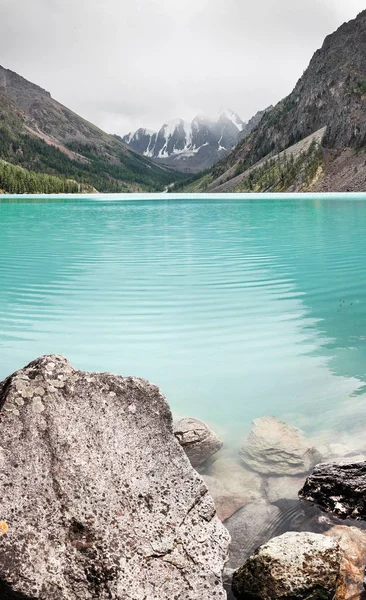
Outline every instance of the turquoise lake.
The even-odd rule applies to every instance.
[[[248,432],[252,418],[273,414],[302,428],[310,435],[346,443],[366,425],[366,200],[353,196],[334,198],[171,198],[169,194],[159,199],[92,198],[0,200],[0,380],[43,353],[65,354],[77,368],[145,377],[160,386],[175,414],[196,416],[212,424],[228,445],[235,445]]]

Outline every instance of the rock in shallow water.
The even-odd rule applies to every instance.
[[[232,569],[236,569],[261,545],[267,542],[272,538],[279,536],[289,531],[323,533],[335,524],[332,519],[324,515],[319,508],[298,500],[280,499],[274,504],[270,504],[263,499],[258,498],[256,502],[251,503],[236,512],[224,522],[231,536],[231,542],[229,552],[229,559],[226,566]]]
[[[201,420],[193,418],[183,418],[174,424],[174,433],[179,442],[186,453],[193,467],[197,468],[207,462],[209,458],[221,449],[223,444],[213,431]]]
[[[359,462],[357,463],[323,463],[316,466],[299,493],[299,497],[308,501],[316,504],[322,509],[333,513],[343,519],[349,518],[366,520],[366,462]]]
[[[74,370],[67,360],[59,356],[46,356],[35,361],[0,384],[0,404],[4,414],[0,427],[0,477],[1,519],[9,530],[1,537],[0,570],[0,597],[48,600],[143,600],[170,600],[175,597],[188,600],[225,598],[221,576],[228,548],[229,535],[215,514],[213,502],[201,478],[193,469],[173,434],[171,412],[159,389],[144,380]]]
[[[320,534],[308,533],[295,533],[291,532],[275,538],[259,548],[233,576],[233,590],[235,597],[239,600],[257,600],[332,600],[335,595],[340,568],[341,554],[338,545],[335,541]]]
[[[214,462],[203,476],[205,482],[214,500],[218,516],[223,522],[231,516],[231,515],[244,506],[253,502],[261,499],[261,491],[262,481],[259,475],[248,469],[241,463],[237,460],[230,458],[223,458]]]
[[[252,469],[260,473],[270,475],[297,475],[309,472],[314,465],[321,460],[320,454],[303,435],[300,430],[285,423],[274,417],[263,417],[253,421],[253,427],[247,439],[240,452],[242,460]]]
[[[281,510],[276,506],[268,504],[265,500],[260,500],[252,504],[249,504],[236,512],[224,523],[231,536],[231,542],[229,552],[229,559],[226,566],[227,568],[236,569],[249,557],[254,550],[273,536],[278,523],[281,519]]]
[[[273,477],[268,477],[266,484],[266,494],[270,502],[274,503],[282,499],[297,499],[299,490],[301,489],[305,481],[305,477],[299,477],[289,476],[277,477],[271,476]]]

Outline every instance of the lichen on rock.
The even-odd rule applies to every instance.
[[[233,590],[235,597],[239,600],[313,600],[333,600],[339,581],[341,558],[341,553],[337,542],[324,535],[306,532],[302,533],[289,532],[272,539],[257,550],[233,576]]]
[[[40,358],[0,383],[0,405],[4,416],[0,424],[0,481],[1,517],[10,529],[1,539],[0,568],[0,591],[6,597],[39,600],[143,600],[166,600],[178,597],[188,600],[219,600],[227,598],[222,586],[222,572],[228,549],[229,535],[217,517],[213,502],[202,479],[193,469],[173,434],[172,419],[168,403],[157,387],[144,380],[105,373],[91,374],[75,370],[65,358],[53,355]]]

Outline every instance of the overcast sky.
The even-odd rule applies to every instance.
[[[4,0],[0,0],[0,63],[50,91],[53,97],[109,132],[123,134],[142,126],[155,129],[168,120],[179,116],[188,120],[199,114],[216,115],[221,107],[233,108],[246,121],[258,110],[275,103],[290,92],[308,64],[315,50],[321,46],[324,38],[344,22],[353,18],[366,7],[363,0]]]

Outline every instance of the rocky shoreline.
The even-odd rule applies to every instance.
[[[224,583],[229,599],[254,598],[266,600],[272,598],[327,598],[339,600],[364,598],[364,572],[366,564],[366,526],[365,517],[366,487],[366,458],[363,445],[349,450],[344,444],[315,445],[298,430],[274,417],[263,417],[254,421],[250,432],[237,456],[227,455],[218,442],[217,435],[200,421],[190,418],[190,436],[195,429],[195,465],[201,474],[215,502],[217,513],[232,537],[224,573]],[[297,563],[295,550],[304,552],[310,544],[312,558],[304,572],[301,568],[302,561]],[[263,574],[263,561],[273,563],[265,578]],[[286,560],[292,543],[294,547],[290,570]],[[271,581],[271,569],[277,573],[275,579]],[[320,576],[323,572],[328,574],[326,580]],[[183,428],[184,420],[180,420],[179,429]],[[193,450],[186,447],[187,454]]]
[[[319,598],[341,600],[362,598],[366,550],[365,494],[366,488],[366,464],[363,446],[352,457],[337,456],[343,446],[323,447],[306,438],[301,431],[273,417],[257,418],[237,455],[228,453],[217,435],[203,421],[189,417],[173,421],[169,405],[159,389],[145,380],[102,373],[87,373],[74,369],[64,357],[52,355],[39,358],[0,383],[0,475],[1,497],[0,530],[0,598],[19,600],[88,600],[94,598],[113,600],[178,600]]]

